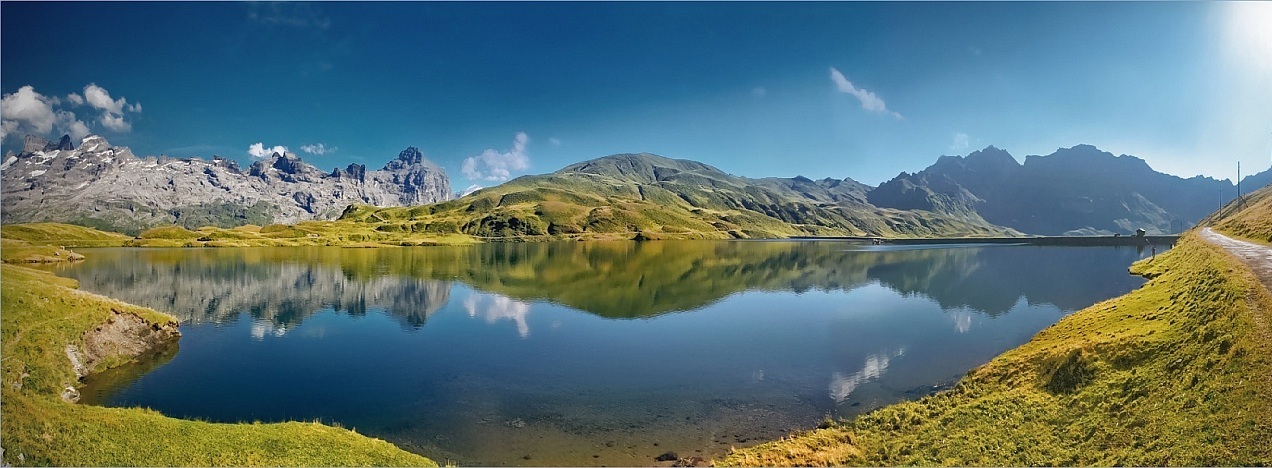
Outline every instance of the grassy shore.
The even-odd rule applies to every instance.
[[[1141,289],[1072,314],[1037,334],[1031,341],[968,373],[954,389],[916,401],[889,406],[851,420],[754,447],[737,450],[716,463],[723,465],[1097,465],[1210,466],[1268,464],[1272,454],[1272,297],[1235,258],[1189,233],[1170,252],[1134,264],[1133,271],[1152,279]]]
[[[143,231],[136,237],[63,223],[32,223],[0,226],[0,236],[6,240],[3,250],[18,250],[33,246],[89,247],[241,247],[308,246],[382,247],[393,246],[452,245],[479,243],[481,239],[469,235],[403,231],[394,226],[390,229],[383,226],[345,221],[308,221],[290,225],[277,224],[265,226],[248,225],[231,228],[222,228],[207,226],[192,230],[177,226],[160,226]]]
[[[107,408],[70,403],[59,397],[65,388],[77,384],[77,377],[65,350],[68,344],[83,347],[85,333],[109,319],[113,311],[135,314],[156,325],[174,320],[159,312],[73,289],[76,282],[41,271],[12,265],[0,265],[0,337],[2,341],[0,442],[5,465],[99,466],[211,466],[215,465],[330,466],[437,465],[429,459],[403,451],[387,442],[362,436],[352,431],[313,423],[295,422],[276,424],[221,424],[175,419],[144,409]],[[127,359],[105,359],[103,367],[128,363]]]

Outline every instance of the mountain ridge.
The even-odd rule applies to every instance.
[[[1030,155],[1020,164],[1005,151],[991,146],[964,156],[943,156],[930,166],[913,174],[903,172],[869,193],[871,204],[899,209],[921,208],[950,213],[976,211],[991,223],[1039,235],[1130,234],[1141,228],[1153,234],[1179,232],[1194,224],[1215,209],[1214,194],[1233,189],[1231,182],[1198,176],[1187,179],[1153,170],[1144,159],[1128,155],[1115,156],[1090,145],[1083,144],[1059,149],[1049,155]],[[1242,180],[1257,181],[1272,178],[1272,170]]]
[[[429,230],[491,238],[541,237],[546,236],[597,238],[765,238],[799,236],[862,236],[1015,235],[1020,233],[992,225],[973,213],[948,214],[875,208],[864,201],[866,186],[850,179],[814,181],[805,177],[752,179],[729,174],[713,166],[690,160],[678,160],[648,153],[612,155],[572,164],[552,173],[519,177],[496,187],[485,188],[457,200],[415,208],[350,207],[340,219],[358,222],[385,223],[384,229]]]
[[[417,148],[409,147],[379,170],[367,171],[364,165],[352,164],[343,170],[321,171],[290,152],[259,159],[243,170],[236,162],[219,157],[203,158],[137,157],[129,148],[113,146],[101,136],[93,135],[84,138],[78,148],[68,146],[69,136],[55,144],[28,138],[26,150],[41,146],[41,150],[7,154],[0,168],[3,186],[4,223],[50,221],[69,222],[133,234],[149,226],[177,224],[192,228],[207,225],[230,227],[246,224],[290,223],[307,220],[334,219],[350,203],[371,203],[388,207],[444,201],[452,198],[449,182],[443,169],[424,158]]]

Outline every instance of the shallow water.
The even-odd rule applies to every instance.
[[[1126,247],[954,246],[921,249],[868,246],[842,242],[666,241],[524,244],[372,249],[312,248],[208,249],[90,249],[87,261],[58,273],[81,280],[81,288],[172,313],[182,319],[180,350],[155,362],[100,374],[83,389],[84,401],[109,406],[148,406],[171,416],[221,421],[319,420],[352,428],[433,458],[466,465],[647,465],[664,452],[707,458],[817,425],[826,415],[849,416],[882,405],[931,393],[1073,311],[1138,287],[1143,281],[1125,270],[1146,252]]]

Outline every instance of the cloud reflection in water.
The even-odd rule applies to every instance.
[[[470,317],[482,316],[487,323],[492,324],[501,319],[507,319],[515,322],[520,336],[525,339],[529,334],[529,329],[526,318],[530,309],[530,303],[515,300],[505,296],[493,294],[473,292],[464,302],[464,307]]]
[[[904,355],[906,348],[902,347],[891,353],[886,352],[867,356],[863,368],[859,371],[847,376],[839,372],[832,372],[829,388],[830,396],[837,404],[846,400],[850,394],[863,384],[871,380],[877,379],[883,375],[887,370],[891,359]]]

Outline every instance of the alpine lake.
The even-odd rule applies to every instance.
[[[170,416],[221,422],[321,421],[382,439],[446,465],[651,465],[663,453],[707,459],[815,426],[828,417],[846,417],[948,388],[969,370],[1018,345],[1067,314],[1138,287],[1145,281],[1126,272],[1129,264],[1151,253],[1135,247],[1046,247],[1019,245],[880,246],[840,241],[661,241],[517,243],[397,248],[84,249],[87,260],[57,271],[78,280],[82,289],[173,314],[182,321],[180,343],[150,360],[92,376],[82,390],[84,404],[152,408]]]

